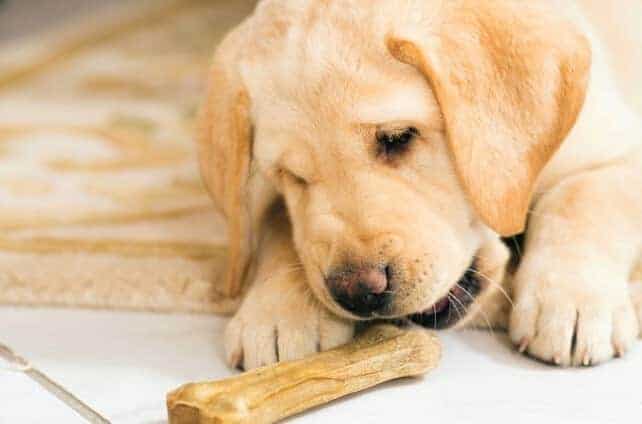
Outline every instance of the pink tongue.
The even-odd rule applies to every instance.
[[[449,305],[449,301],[448,296],[446,296],[433,305],[433,306],[426,311],[428,313],[438,313],[442,311]]]

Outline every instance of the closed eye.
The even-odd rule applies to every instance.
[[[412,143],[420,134],[417,128],[412,126],[403,128],[390,130],[379,129],[376,133],[376,137],[378,154],[388,157],[402,154],[409,149]]]
[[[284,168],[279,168],[278,172],[281,178],[295,184],[295,185],[304,187],[308,185],[308,181],[304,178],[296,174],[289,170]]]

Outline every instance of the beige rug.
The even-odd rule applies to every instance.
[[[138,0],[135,7],[113,11],[89,21],[78,22],[56,33],[0,49],[0,304],[45,305],[228,313],[235,309],[236,302],[218,297],[215,283],[222,267],[225,240],[221,218],[215,214],[199,180],[192,137],[194,115],[204,88],[209,58],[220,37],[252,9],[255,0]],[[642,279],[641,271],[634,279]]]
[[[110,12],[89,21],[78,22],[61,31],[0,49],[0,304],[56,305],[169,311],[230,312],[236,302],[218,299],[215,283],[221,268],[224,238],[221,222],[199,180],[192,137],[195,111],[202,96],[210,55],[221,36],[252,9],[253,0],[191,0],[169,1],[136,1],[136,6]]]

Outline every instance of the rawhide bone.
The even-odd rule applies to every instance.
[[[420,375],[434,368],[441,357],[441,346],[436,336],[424,330],[416,328],[401,328],[381,323],[370,328],[352,342],[338,348],[317,354],[301,360],[280,363],[256,369],[237,376],[219,381],[187,384],[168,394],[167,403],[170,424],[214,424],[243,423],[262,424],[273,423],[290,416],[341,397],[397,378]]]

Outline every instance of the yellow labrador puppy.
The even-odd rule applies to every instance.
[[[640,307],[632,302],[629,281],[642,250],[642,125],[617,96],[602,49],[573,1],[461,0],[263,0],[249,18],[225,38],[214,59],[208,96],[203,111],[199,153],[203,176],[215,201],[228,220],[229,252],[225,289],[231,295],[245,287],[244,302],[226,329],[226,348],[230,364],[252,368],[281,360],[295,359],[348,341],[357,320],[406,317],[426,327],[443,328],[477,323],[476,312],[483,303],[492,311],[491,294],[502,279],[510,255],[499,238],[525,232],[525,243],[512,288],[514,303],[508,324],[512,342],[534,357],[560,365],[586,365],[601,362],[629,350],[639,333]]]

